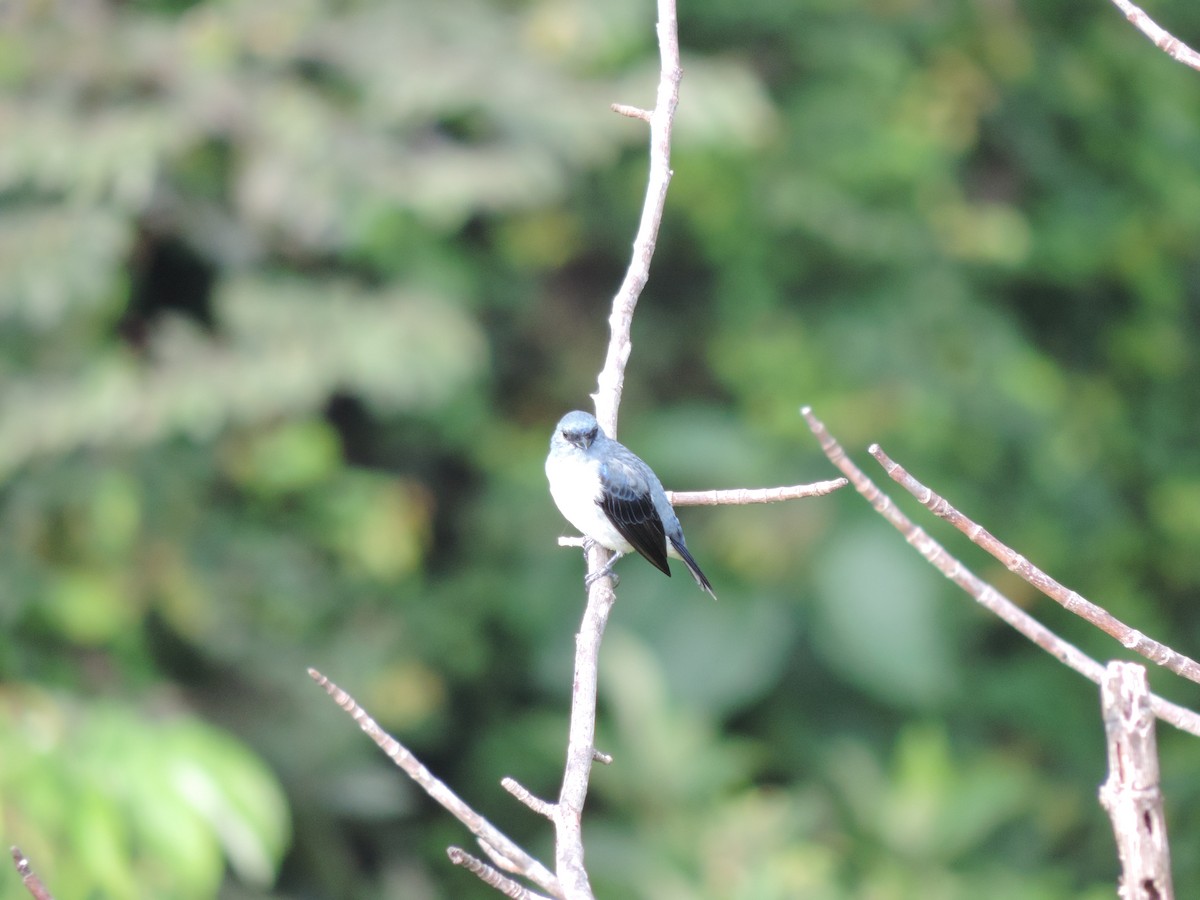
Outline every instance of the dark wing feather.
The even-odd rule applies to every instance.
[[[618,454],[599,467],[602,490],[600,506],[620,534],[644,557],[653,565],[670,576],[664,526],[652,500],[650,483],[641,471],[640,461],[635,457],[629,460]]]

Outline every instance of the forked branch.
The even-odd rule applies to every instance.
[[[553,873],[531,856],[470,806],[435,776],[402,744],[382,729],[351,696],[315,669],[309,668],[309,674],[385,753],[398,766],[428,794],[468,828],[482,844],[490,857],[509,872],[523,876],[544,889],[553,897],[564,897]]]
[[[842,472],[856,489],[886,521],[893,525],[920,554],[946,577],[964,590],[981,605],[996,615],[1034,643],[1096,684],[1102,684],[1104,667],[1073,645],[1059,637],[990,585],[980,579],[898,509],[888,495],[882,491],[849,459],[844,450],[807,406],[800,411],[830,462]],[[1152,693],[1149,706],[1157,717],[1182,730],[1200,736],[1200,715]]]
[[[996,538],[989,532],[956,509],[946,500],[920,482],[893,460],[876,444],[870,447],[869,451],[892,479],[902,486],[933,513],[948,522],[1037,590],[1114,638],[1127,648],[1193,682],[1200,683],[1200,664],[1186,656],[1132,628],[1073,590],[1068,589]]]

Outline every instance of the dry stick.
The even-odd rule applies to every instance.
[[[761,489],[737,489],[684,492],[665,491],[668,501],[675,507],[692,506],[745,505],[777,502],[826,495],[846,486],[849,482],[844,477],[803,485]],[[558,545],[564,547],[585,547],[588,543],[583,537],[563,536],[558,538]],[[612,758],[601,759],[598,755],[597,761],[608,763]]]
[[[668,501],[674,507],[765,504],[826,495],[846,486],[848,482],[845,477],[808,484],[764,489],[735,489],[683,492],[665,491]],[[581,537],[564,536],[558,539],[558,546],[581,547],[587,542]]]
[[[593,398],[599,423],[614,439],[625,368],[632,347],[630,337],[633,314],[648,278],[670,179],[670,141],[681,76],[675,0],[658,0],[657,34],[660,52],[660,75],[655,106],[649,113],[620,105],[616,111],[648,121],[650,128],[650,156],[648,184],[630,264],[611,305],[609,345]],[[593,895],[584,863],[582,816],[593,762],[597,759],[594,745],[599,647],[615,597],[611,578],[593,581],[577,638],[566,764],[554,819],[556,838],[556,871],[564,896],[570,900],[591,900]],[[608,561],[609,552],[594,544],[587,557],[589,574],[598,572]]]
[[[52,895],[33,871],[29,861],[17,846],[12,846],[10,850],[13,861],[25,887],[35,900],[53,900]]]
[[[584,862],[584,848],[582,834],[582,813],[593,763],[599,650],[608,617],[615,599],[611,577],[593,581],[576,642],[575,664],[566,762],[558,801],[554,809],[556,872],[566,900],[592,900],[593,895]],[[588,572],[596,572],[604,563],[605,552],[594,545],[588,556]]]
[[[506,777],[501,780],[501,786],[532,811],[547,818],[553,820],[555,812],[555,805],[536,796],[514,779],[510,777]]]
[[[1188,657],[1126,625],[1102,608],[1056,581],[955,508],[943,498],[917,480],[901,466],[895,462],[876,444],[868,449],[891,477],[933,513],[947,521],[1037,590],[1116,639],[1125,647],[1185,678],[1200,684],[1200,664]]]
[[[650,128],[650,159],[647,189],[630,264],[614,298],[609,321],[611,335],[603,368],[598,377],[597,391],[593,395],[597,419],[609,437],[616,438],[617,413],[622,393],[625,366],[632,349],[630,334],[634,310],[647,281],[671,178],[670,153],[671,130],[678,101],[681,71],[675,0],[658,0],[657,34],[660,52],[660,76],[654,109],[650,112],[615,103],[613,108],[619,113],[648,121]]]
[[[846,455],[843,449],[807,406],[800,411],[828,459],[847,476],[853,486],[929,562],[983,606],[1051,655],[1097,684],[1101,683],[1104,671],[1101,665],[1071,644],[1063,640],[965,567],[922,529],[912,523],[894,504]],[[1156,716],[1182,730],[1200,736],[1200,715],[1152,694],[1151,706]]]
[[[452,863],[466,869],[477,876],[480,880],[514,900],[550,900],[542,895],[529,890],[459,847],[452,846],[447,849],[448,856]]]
[[[384,752],[397,765],[427,793],[461,822],[485,845],[493,859],[507,861],[506,869],[529,879],[555,897],[563,896],[554,875],[471,807],[426,768],[405,746],[385,732],[357,703],[351,696],[315,669],[309,668],[308,673]]]
[[[687,492],[678,492],[666,491],[668,501],[674,506],[696,506],[743,505],[769,503],[826,495],[846,486],[847,480],[842,478],[802,485],[762,489],[740,489]]]
[[[1156,45],[1173,59],[1194,69],[1200,70],[1200,54],[1159,26],[1141,9],[1127,0],[1112,0],[1130,22]]]
[[[1160,783],[1154,721],[1144,667],[1136,663],[1115,661],[1108,664],[1101,685],[1102,708],[1107,740],[1109,776],[1099,792],[1100,801],[1111,819],[1122,868],[1120,896],[1123,900],[1173,900],[1168,839]]]

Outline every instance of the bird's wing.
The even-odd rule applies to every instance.
[[[664,525],[653,501],[650,481],[643,472],[644,463],[631,455],[615,454],[600,466],[601,493],[600,506],[621,536],[652,564],[669,576]]]

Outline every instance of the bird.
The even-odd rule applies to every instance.
[[[681,525],[658,477],[642,459],[605,433],[593,415],[576,409],[563,416],[553,431],[545,467],[552,498],[563,516],[588,539],[616,553],[603,570],[588,577],[586,584],[610,574],[614,563],[633,549],[669,577],[668,555],[682,560],[701,589],[716,598],[711,584],[688,550]]]

